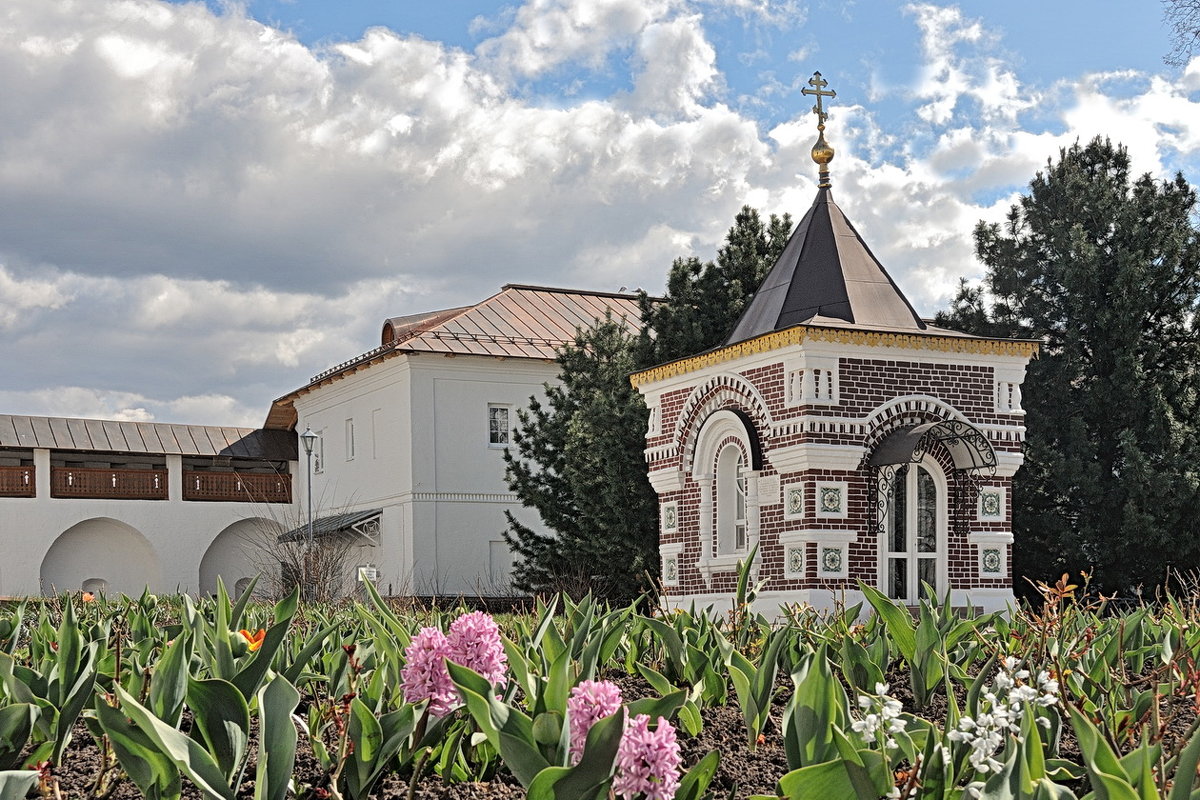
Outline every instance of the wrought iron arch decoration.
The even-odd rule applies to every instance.
[[[970,511],[978,497],[981,475],[994,475],[997,465],[997,458],[993,447],[981,431],[968,423],[960,420],[952,419],[904,427],[892,431],[877,444],[867,461],[871,476],[871,496],[877,537],[883,537],[894,478],[898,469],[907,463],[920,463],[925,456],[941,448],[948,454],[953,465],[954,489],[954,533],[965,536],[969,533]]]

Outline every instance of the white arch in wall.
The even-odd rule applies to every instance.
[[[956,420],[970,424],[970,420],[950,404],[940,398],[923,394],[913,394],[895,398],[882,404],[865,417],[867,435],[866,450],[868,455],[881,440],[894,429],[906,425],[941,420]]]
[[[102,517],[85,520],[70,527],[56,538],[42,559],[40,570],[40,587],[44,595],[81,590],[86,581],[91,586],[105,585],[109,592],[136,595],[148,587],[153,591],[160,591],[162,583],[162,573],[159,559],[153,547],[143,534],[134,527],[115,519]]]
[[[239,581],[278,569],[278,558],[271,563],[272,547],[284,529],[278,522],[265,518],[247,518],[233,523],[221,531],[213,540],[205,552],[199,567],[199,590],[202,595],[215,594],[217,586],[217,575],[221,577],[228,592],[233,596]]]
[[[758,391],[750,382],[738,375],[723,372],[693,390],[681,410],[677,420],[673,440],[682,446],[681,465],[685,471],[692,471],[694,463],[704,463],[703,459],[698,459],[695,454],[701,430],[709,425],[713,411],[736,403],[753,421],[758,430],[758,435],[764,438],[770,435],[772,421],[766,402]]]
[[[745,420],[731,409],[721,409],[712,413],[704,420],[697,433],[693,461],[689,466],[689,471],[695,476],[710,473],[715,467],[719,450],[723,442],[732,437],[738,440],[747,460],[747,466],[752,466],[752,454],[755,450],[752,446],[751,432],[747,430]]]

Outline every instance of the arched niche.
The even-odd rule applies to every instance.
[[[276,551],[278,537],[283,531],[282,526],[273,520],[262,518],[248,518],[236,522],[223,529],[212,541],[201,560],[199,571],[199,590],[203,595],[214,594],[217,588],[217,577],[220,576],[228,592],[235,595],[240,594],[254,575],[271,573],[279,568],[279,559],[272,554]]]
[[[141,532],[126,523],[110,518],[93,518],[75,524],[57,537],[43,558],[40,569],[40,588],[45,595],[83,590],[85,582],[94,587],[102,586],[104,592],[137,595],[148,587],[152,591],[161,591],[162,577],[160,561],[153,547]]]

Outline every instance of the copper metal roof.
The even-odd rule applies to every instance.
[[[637,332],[640,320],[636,295],[577,291],[510,284],[477,305],[461,309],[455,314],[435,316],[431,324],[419,324],[397,332],[396,346],[403,350],[490,356],[554,359],[558,348],[573,340],[577,329],[590,327],[610,310],[616,320],[623,320],[631,332]]]
[[[283,461],[297,459],[297,444],[294,435],[284,431],[226,427],[185,425],[162,423],[9,415],[0,415],[0,448],[42,449],[124,453],[175,454],[187,456],[223,456]]]
[[[276,400],[265,422],[266,428],[288,428],[295,424],[294,399],[321,384],[404,353],[425,353],[553,360],[562,346],[574,340],[577,329],[590,327],[609,312],[632,333],[638,332],[641,321],[636,294],[595,292],[513,284],[507,284],[496,294],[473,306],[392,318],[384,321],[384,339],[390,333],[394,338],[378,347],[314,376],[306,386]]]
[[[805,215],[724,344],[728,345],[799,324],[831,321],[838,325],[907,333],[925,331],[927,327],[833,200],[829,189],[821,188],[813,205]]]

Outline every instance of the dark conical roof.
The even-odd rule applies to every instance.
[[[821,188],[813,205],[800,222],[777,260],[724,344],[731,344],[804,323],[843,324],[889,331],[924,331],[927,327],[833,200],[829,188]]]

